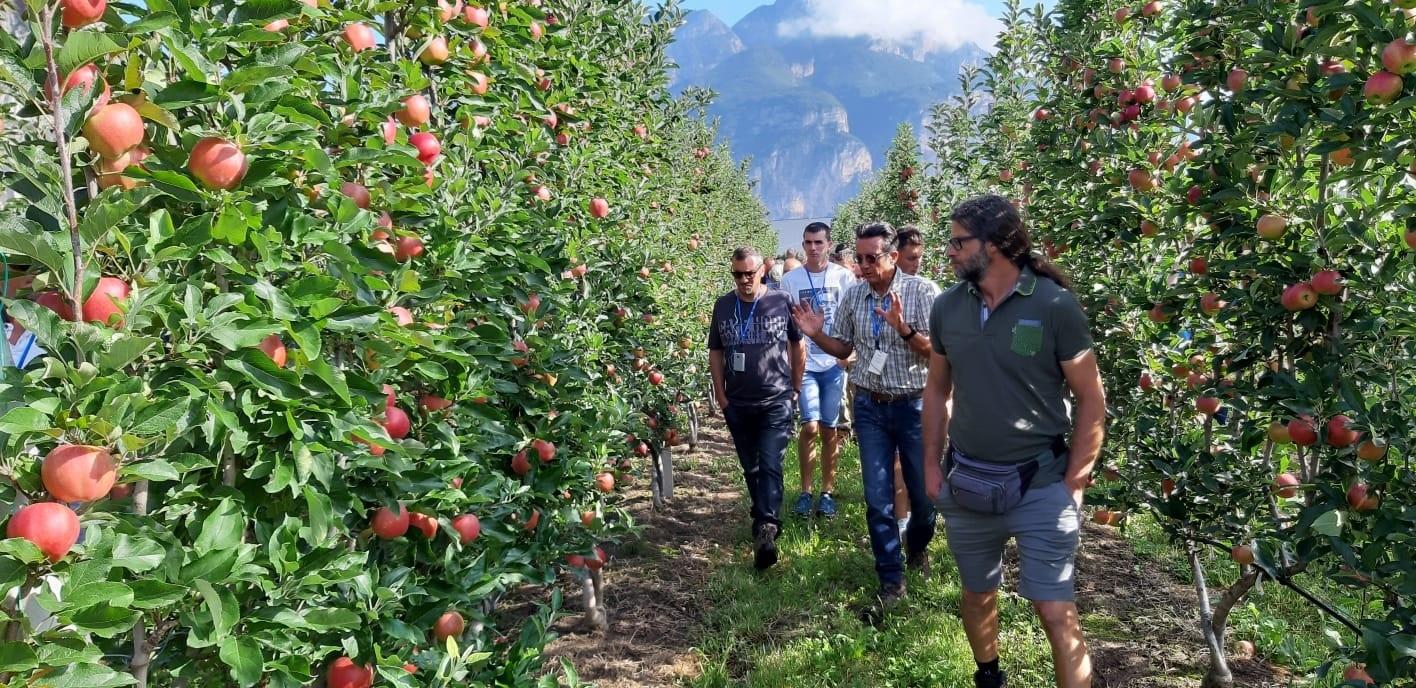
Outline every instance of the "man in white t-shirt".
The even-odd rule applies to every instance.
[[[799,398],[800,428],[798,439],[801,491],[793,509],[795,515],[807,517],[815,513],[827,518],[834,517],[837,508],[832,497],[842,436],[835,431],[841,419],[840,409],[845,388],[845,371],[835,357],[808,342],[806,369]],[[804,265],[783,275],[781,289],[787,293],[793,304],[810,303],[814,309],[823,312],[828,328],[845,292],[857,280],[850,270],[829,261],[832,245],[830,225],[814,221],[805,228],[803,236]],[[821,493],[813,506],[813,484],[817,454],[817,436],[821,437]]]

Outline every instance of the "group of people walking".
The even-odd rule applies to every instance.
[[[1059,687],[1091,686],[1093,672],[1074,601],[1074,561],[1080,538],[1082,498],[1102,445],[1106,402],[1086,317],[1062,272],[1035,253],[1020,216],[1008,199],[991,195],[970,199],[953,210],[945,254],[958,282],[946,290],[917,274],[925,249],[919,231],[874,221],[854,229],[853,269],[832,261],[832,228],[817,221],[803,230],[801,265],[783,273],[775,289],[766,284],[767,262],[754,247],[737,248],[730,260],[735,289],[715,302],[708,339],[714,392],[731,432],[750,496],[756,568],[764,570],[778,563],[783,503],[783,460],[796,426],[802,489],[792,512],[800,516],[835,516],[834,477],[847,415],[859,448],[865,512],[879,588],[861,618],[876,624],[906,595],[906,570],[930,575],[929,547],[941,518],[963,591],[960,616],[976,661],[975,686],[992,688],[1008,685],[999,666],[997,592],[1002,583],[1004,544],[1015,538],[1019,556],[1019,593],[1033,603],[1050,643]],[[821,493],[812,491],[819,455]]]

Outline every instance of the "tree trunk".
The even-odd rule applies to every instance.
[[[141,616],[132,630],[132,640],[133,650],[130,662],[130,671],[135,680],[135,685],[139,688],[146,688],[151,661],[152,649],[148,643],[145,621]],[[149,487],[148,481],[144,480],[135,484],[133,491],[133,513],[139,517],[148,515]]]
[[[600,631],[608,628],[607,614],[603,604],[603,581],[602,572],[598,570],[588,570],[587,575],[582,578],[582,598],[585,610],[585,624]]]
[[[1199,626],[1210,655],[1210,666],[1201,684],[1201,688],[1234,688],[1233,675],[1227,663],[1224,646],[1224,629],[1213,624],[1214,614],[1210,601],[1203,566],[1200,560],[1198,546],[1193,542],[1187,542],[1187,548],[1199,604]]]

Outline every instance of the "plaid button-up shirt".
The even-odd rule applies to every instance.
[[[891,295],[898,294],[902,300],[905,323],[923,334],[928,335],[930,313],[935,299],[940,293],[939,287],[929,280],[907,274],[897,268],[886,297],[877,296],[869,284],[862,280],[846,291],[832,327],[831,336],[853,346],[858,357],[850,372],[852,383],[872,392],[890,394],[916,393],[925,387],[929,360],[916,354],[891,326],[875,313],[876,306],[888,312]],[[887,355],[883,373],[870,373],[870,364],[877,350]]]

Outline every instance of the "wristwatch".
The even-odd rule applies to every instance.
[[[917,329],[912,326],[908,333],[900,335],[902,339],[907,341],[919,334]]]

